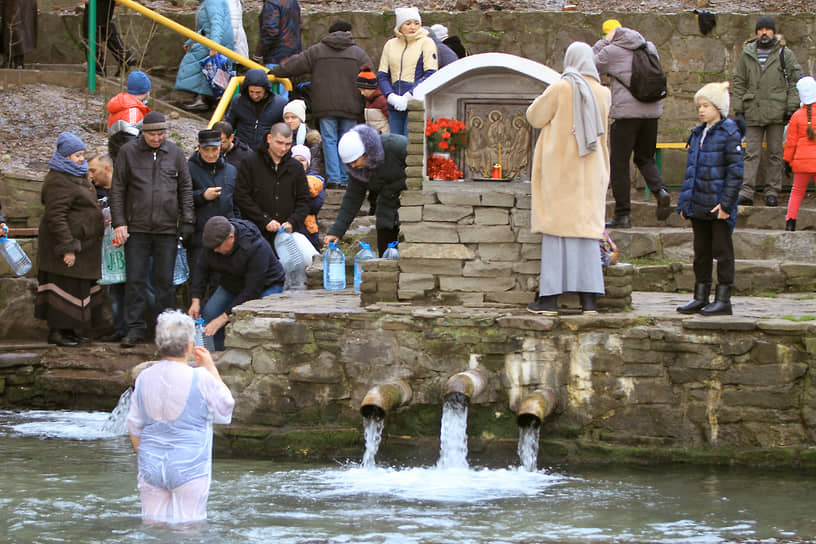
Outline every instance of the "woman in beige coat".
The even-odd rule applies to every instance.
[[[532,177],[532,231],[543,234],[539,297],[527,307],[530,312],[545,315],[557,315],[559,295],[566,292],[578,292],[584,312],[597,312],[596,295],[604,293],[599,243],[604,229],[605,201],[609,178],[609,156],[606,130],[611,99],[610,91],[601,85],[590,46],[581,42],[573,42],[566,51],[562,78],[548,87],[528,108],[526,115],[531,125],[541,129],[534,155]]]

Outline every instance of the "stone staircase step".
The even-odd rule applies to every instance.
[[[757,229],[784,230],[785,224],[787,198],[785,197],[778,207],[756,206],[739,206],[737,218],[737,229]],[[655,215],[656,205],[653,196],[649,202],[631,200],[631,216],[632,225],[638,227],[689,227],[688,221],[682,219],[677,213],[673,213],[664,221],[658,221]],[[816,230],[816,209],[806,207],[804,202],[797,216],[797,230]],[[611,218],[614,214],[614,201],[607,201],[606,217]],[[672,207],[676,206],[677,196],[675,191],[672,195]]]
[[[736,259],[735,264],[735,275],[734,292],[743,295],[752,295],[776,293],[813,293],[816,289],[816,262],[790,262],[766,259],[762,260],[754,260]],[[635,263],[632,287],[633,291],[660,292],[692,291],[694,283],[694,274],[691,262],[676,262],[653,264],[643,264]]]
[[[789,232],[781,230],[757,229],[737,229],[733,233],[735,259],[769,259],[787,262],[816,262],[816,230]],[[693,255],[693,235],[691,227],[679,228],[674,227],[652,228],[634,227],[630,229],[612,229],[610,235],[618,247],[620,260],[625,261],[638,258],[665,259],[691,262]]]

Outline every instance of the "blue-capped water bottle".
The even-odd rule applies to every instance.
[[[323,259],[323,281],[324,289],[329,290],[341,290],[346,288],[346,272],[345,255],[339,248],[337,242],[331,242],[328,249],[324,252]]]
[[[205,333],[205,323],[203,317],[199,316],[195,321],[194,345],[196,346],[205,347],[208,351],[213,352],[215,351],[213,337]]]
[[[362,249],[356,254],[354,264],[354,292],[360,292],[362,280],[362,262],[368,260],[377,258],[377,256],[371,248],[370,244],[363,241],[359,242]]]
[[[0,236],[0,251],[12,270],[16,275],[21,276],[31,270],[32,264],[29,258],[18,242],[14,239],[8,238],[7,234],[8,228],[4,227]]]
[[[398,241],[393,241],[388,244],[386,251],[383,254],[382,258],[387,259],[399,259],[400,255],[398,249],[397,250]]]

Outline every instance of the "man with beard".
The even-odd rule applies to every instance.
[[[775,20],[767,15],[758,19],[755,27],[756,37],[746,43],[735,70],[732,87],[733,109],[738,121],[747,124],[745,135],[744,180],[738,203],[742,205],[753,205],[754,193],[763,141],[767,144],[768,161],[765,180],[765,199],[768,206],[778,206],[778,195],[781,190],[783,163],[783,135],[784,127],[790,117],[800,106],[796,83],[803,73],[794,54],[775,33]]]

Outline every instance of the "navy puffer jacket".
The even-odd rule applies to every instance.
[[[704,220],[716,220],[716,214],[709,211],[720,204],[730,217],[726,220],[733,231],[736,223],[738,197],[743,181],[743,149],[741,143],[741,135],[735,122],[730,119],[724,119],[710,128],[701,144],[705,124],[701,124],[693,129],[687,142],[688,150],[686,171],[678,202],[677,211],[682,213],[688,218]]]

